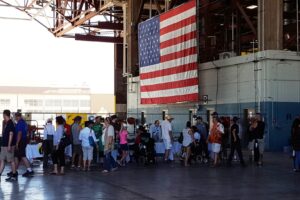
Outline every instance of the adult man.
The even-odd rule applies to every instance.
[[[164,142],[165,147],[165,151],[164,160],[167,161],[168,161],[169,155],[170,155],[170,151],[172,147],[173,138],[172,131],[172,127],[171,123],[174,118],[168,115],[167,115],[161,125],[162,133],[162,138]]]
[[[78,156],[77,168],[80,168],[80,164],[82,159],[82,152],[81,141],[79,140],[79,136],[81,129],[81,125],[80,125],[82,118],[81,116],[77,116],[73,119],[74,121],[74,122],[71,127],[71,131],[73,144],[72,149],[73,153],[72,158],[72,164],[71,168],[73,168],[74,169],[76,165],[75,164],[76,156]]]
[[[44,133],[43,150],[44,153],[43,158],[43,168],[45,169],[49,168],[48,167],[49,154],[52,154],[53,152],[53,144],[54,144],[53,140],[55,132],[55,129],[52,123],[52,119],[48,119],[46,125],[44,127]]]
[[[5,166],[5,160],[11,164],[12,175],[8,178],[5,180],[10,181],[15,181],[19,178],[16,172],[16,168],[14,158],[14,148],[16,143],[16,139],[15,128],[14,124],[10,117],[11,113],[10,110],[4,110],[3,113],[4,122],[3,123],[2,137],[2,141],[0,157],[0,178]]]
[[[200,142],[203,148],[203,150],[205,154],[205,158],[208,159],[209,159],[208,146],[206,140],[207,142],[208,132],[208,126],[207,124],[203,122],[203,120],[201,116],[197,116],[196,121],[197,119],[196,126],[198,131],[201,136],[201,138]]]
[[[155,120],[154,124],[151,125],[149,129],[150,135],[150,137],[154,139],[156,143],[157,142],[160,140],[161,136],[161,129],[159,120]]]
[[[29,177],[33,175],[34,173],[26,156],[27,136],[28,127],[26,122],[25,121],[22,117],[22,115],[20,112],[16,112],[18,113],[15,113],[15,118],[17,122],[16,126],[17,140],[15,148],[15,155],[16,170],[17,170],[19,166],[19,162],[22,161],[26,167],[26,172],[21,176],[25,177]]]
[[[253,156],[254,154],[254,146],[257,141],[259,152],[259,156],[257,164],[258,166],[262,166],[262,162],[264,149],[264,134],[265,124],[262,120],[261,115],[260,113],[257,113],[250,127],[250,136],[249,149],[252,153]]]
[[[235,150],[237,151],[240,161],[241,165],[244,166],[246,166],[245,165],[241,149],[241,146],[239,134],[239,126],[237,122],[238,122],[239,118],[237,117],[233,117],[232,121],[232,125],[230,130],[231,136],[231,150],[228,161],[228,166],[231,166],[231,163]]]
[[[103,155],[104,148],[102,140],[103,126],[102,122],[105,120],[99,116],[98,115],[95,119],[95,123],[92,128],[95,134],[96,138],[99,142],[98,143],[99,148],[94,148],[93,157],[94,162],[98,163],[99,157],[103,158],[104,154]]]

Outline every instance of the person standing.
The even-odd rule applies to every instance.
[[[128,153],[129,147],[128,149],[127,138],[128,134],[127,129],[127,125],[123,120],[121,123],[121,129],[119,133],[120,145],[121,150],[122,152],[122,156],[120,160],[119,159],[118,163],[120,166],[125,166],[126,160]]]
[[[172,127],[171,123],[174,118],[168,115],[167,115],[161,125],[162,133],[162,138],[164,143],[165,149],[164,161],[166,162],[169,161],[170,151],[171,151],[173,138],[172,131]]]
[[[44,127],[44,133],[43,150],[44,153],[43,158],[43,168],[46,169],[48,168],[49,153],[50,154],[54,153],[53,152],[53,140],[55,132],[55,128],[52,123],[52,119],[48,119],[46,125]]]
[[[103,118],[102,118],[99,116],[98,115],[95,119],[95,123],[92,128],[95,133],[96,138],[98,141],[98,149],[94,149],[94,161],[98,163],[98,159],[100,158],[100,163],[103,163],[103,145],[102,139],[103,129],[103,124],[100,122],[103,122]]]
[[[222,134],[224,134],[224,127],[219,121],[218,115],[215,111],[212,116],[213,116],[213,125],[211,129],[210,133],[208,137],[208,141],[212,144],[212,150],[214,161],[213,167],[217,167],[219,163],[219,155],[221,148],[222,138]]]
[[[249,148],[250,152],[251,150],[251,155],[252,155],[250,159],[252,160],[252,156],[254,155],[254,146],[257,142],[259,152],[257,164],[258,166],[262,166],[263,162],[264,143],[264,137],[265,123],[262,121],[261,116],[258,112],[255,117],[256,118],[252,119],[251,124],[249,130],[250,137]]]
[[[155,120],[154,124],[151,125],[149,129],[150,135],[150,137],[154,139],[156,143],[157,142],[160,140],[161,136],[161,129],[159,120]]]
[[[97,141],[94,131],[92,129],[94,122],[92,121],[86,121],[85,124],[85,128],[80,131],[79,138],[78,138],[81,143],[83,154],[83,171],[90,171],[91,162],[93,158],[93,151],[94,147],[92,145],[91,147],[90,138],[91,136],[93,140],[94,140],[95,145]]]
[[[207,141],[208,133],[208,127],[207,129],[208,125],[208,124],[204,122],[203,123],[203,118],[201,116],[197,116],[196,121],[197,119],[196,126],[198,131],[201,136],[201,140],[199,141],[201,146],[204,149],[202,149],[205,154],[205,158],[208,160],[209,158],[208,145],[206,141]]]
[[[111,171],[115,171],[117,168],[116,163],[113,157],[112,156],[112,152],[114,148],[114,137],[115,133],[114,128],[111,124],[111,120],[108,116],[104,121],[104,128],[102,137],[102,141],[104,141],[104,171],[103,169],[102,173],[107,173]]]
[[[53,139],[54,145],[54,152],[52,155],[52,159],[54,166],[53,172],[50,174],[55,175],[59,174],[58,173],[58,162],[60,165],[60,174],[63,175],[64,175],[65,160],[65,147],[64,145],[60,145],[61,140],[63,137],[67,137],[65,135],[65,130],[64,126],[65,120],[62,116],[57,116],[56,119],[56,130],[54,136],[54,141]]]
[[[228,160],[228,166],[231,166],[232,159],[235,151],[236,150],[238,154],[240,161],[241,165],[244,166],[245,166],[245,162],[244,161],[242,152],[241,148],[241,144],[239,134],[239,127],[238,122],[239,118],[237,117],[233,117],[232,121],[232,125],[230,129],[231,137],[231,151]]]
[[[17,140],[15,148],[15,155],[16,170],[17,170],[19,166],[19,162],[22,161],[26,167],[27,170],[26,171],[22,176],[24,177],[28,177],[33,176],[34,173],[26,156],[27,136],[28,128],[27,124],[23,118],[21,113],[18,112],[14,114],[17,122],[16,126]]]
[[[186,123],[186,128],[182,130],[183,136],[183,143],[182,143],[185,150],[185,158],[184,163],[185,167],[189,166],[188,162],[191,154],[191,147],[194,140],[193,134],[191,128],[191,123],[192,122],[188,121]]]
[[[294,171],[296,172],[300,172],[300,121],[299,119],[295,119],[292,126],[291,142],[292,148],[294,152],[295,155],[293,156],[295,157],[294,164]]]
[[[80,165],[82,160],[82,150],[81,141],[79,140],[79,136],[81,129],[81,122],[82,118],[81,116],[77,116],[73,119],[74,121],[74,122],[71,127],[71,132],[72,136],[71,137],[73,145],[72,146],[72,163],[71,168],[74,169],[75,169],[76,165],[75,160],[76,162],[76,156],[78,157],[77,168],[80,169]]]
[[[11,166],[12,175],[5,180],[10,181],[15,181],[18,179],[18,175],[16,172],[16,167],[14,159],[14,152],[16,141],[15,127],[13,122],[11,119],[11,114],[10,110],[4,110],[3,113],[3,117],[4,119],[3,124],[2,137],[2,141],[0,157],[0,179],[5,166],[5,161],[10,162]]]

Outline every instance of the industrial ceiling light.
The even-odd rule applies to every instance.
[[[255,5],[250,5],[245,8],[252,10],[253,9],[255,9],[259,6]]]

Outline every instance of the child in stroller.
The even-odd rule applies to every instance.
[[[138,130],[138,134],[136,140],[135,155],[135,159],[138,164],[141,159],[145,165],[153,163],[152,164],[156,163],[155,162],[155,154],[156,156],[155,147],[155,143],[154,139],[151,138],[149,133],[147,132],[143,126],[140,126]]]
[[[196,126],[192,126],[191,129],[194,135],[194,142],[192,143],[191,150],[191,160],[194,160],[194,162],[200,161],[198,162],[202,163],[207,163],[208,161],[208,160],[205,155],[204,148],[205,142],[206,142],[205,140],[198,131]]]

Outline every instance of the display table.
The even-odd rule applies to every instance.
[[[37,144],[28,144],[26,147],[26,156],[27,158],[30,162],[34,161],[32,160],[36,158],[41,158],[43,157],[42,144],[43,143],[39,143]],[[70,157],[72,157],[72,145],[70,145],[65,148],[65,155],[66,155]]]
[[[28,144],[26,147],[26,156],[28,160],[32,163],[33,159],[35,158],[39,158],[43,157],[42,150],[42,143],[37,143],[39,144]]]
[[[172,144],[172,148],[170,152],[169,158],[170,160],[174,160],[174,154],[178,154],[182,152],[181,151],[182,144],[181,144],[178,142],[173,142]],[[159,142],[155,143],[155,146],[156,154],[164,154],[165,152],[165,147],[163,142]]]

